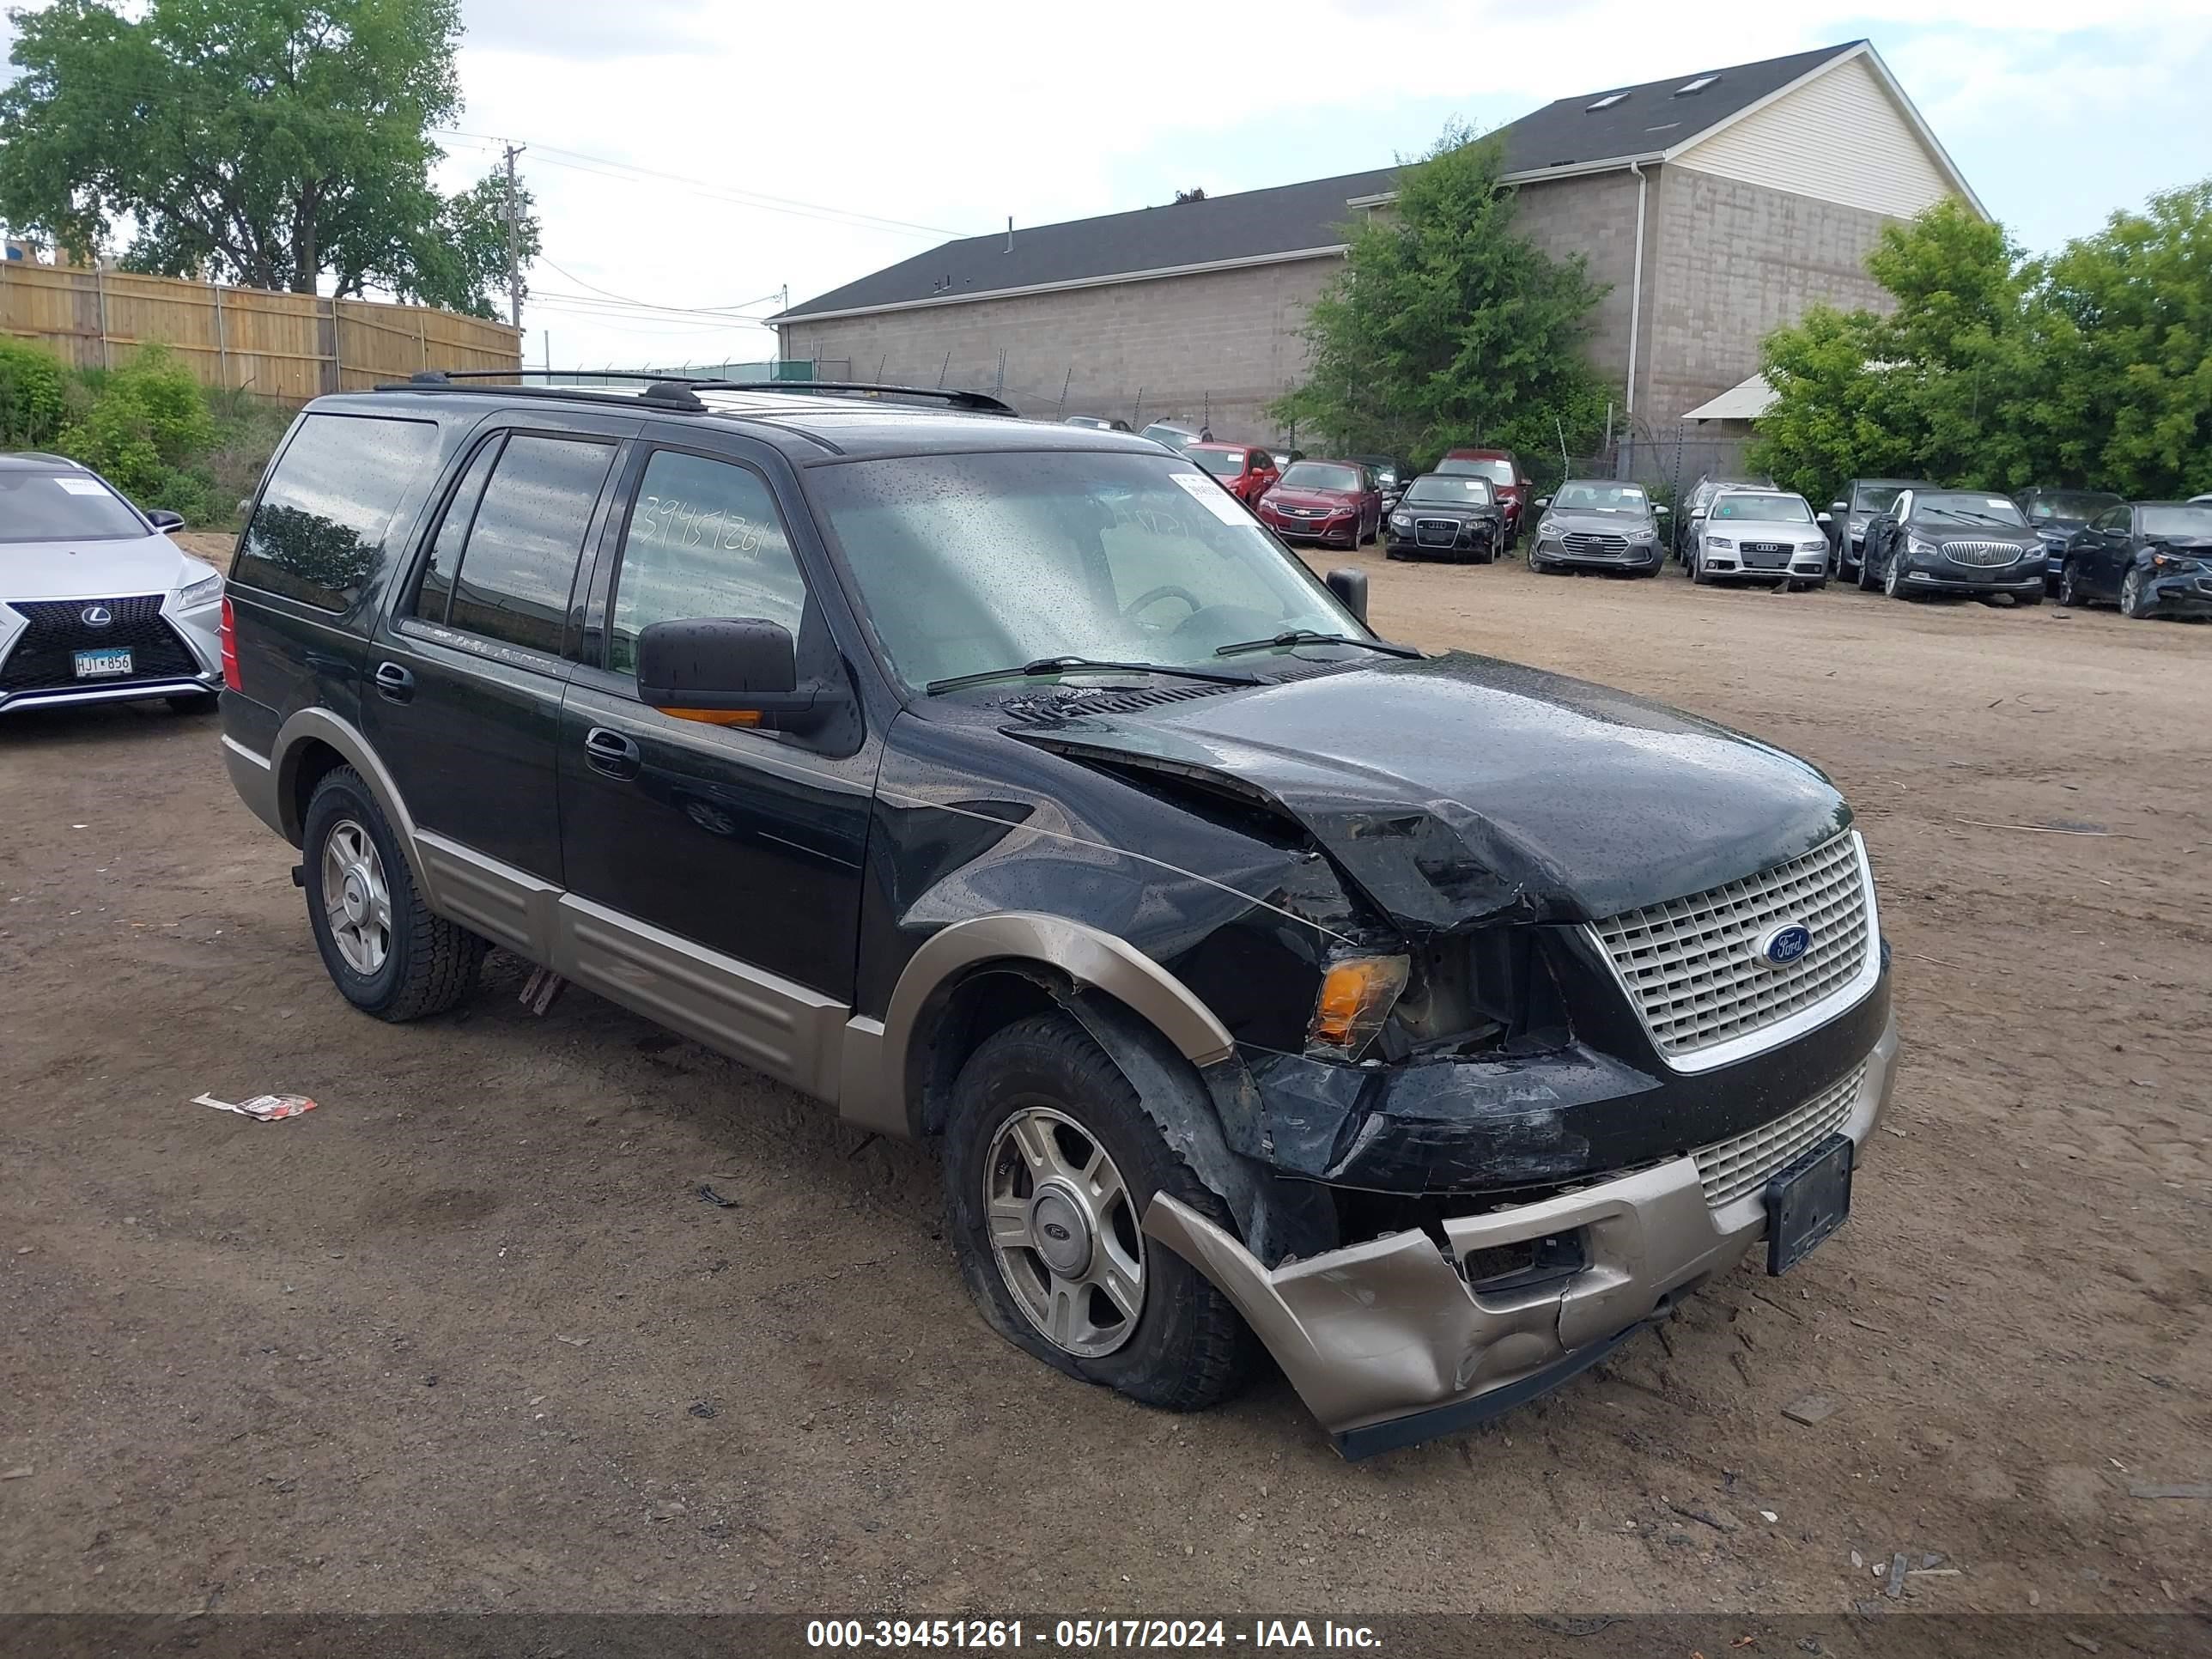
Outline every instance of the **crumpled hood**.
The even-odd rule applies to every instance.
[[[18,599],[33,600],[104,598],[167,593],[184,581],[212,574],[211,568],[189,557],[162,533],[134,539],[0,544],[0,602]]]
[[[1455,653],[1437,659],[1389,662],[1243,693],[1203,697],[1135,714],[1077,715],[1007,728],[1009,734],[1070,756],[1194,779],[1268,804],[1296,818],[1376,907],[1413,935],[1487,921],[1584,921],[1698,891],[1807,852],[1850,823],[1842,797],[1810,763],[1711,722],[1605,687],[1492,659]]]

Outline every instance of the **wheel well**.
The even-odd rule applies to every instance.
[[[1072,986],[1064,975],[1035,963],[1000,962],[983,964],[955,983],[922,1018],[932,1036],[921,1053],[909,1059],[909,1098],[920,1101],[919,1133],[931,1138],[941,1133],[948,1119],[953,1085],[968,1060],[994,1033],[1021,1019],[1060,1009]]]
[[[303,835],[307,810],[317,786],[326,774],[348,763],[344,757],[336,748],[318,739],[310,738],[301,743],[285,762],[288,776],[284,802],[288,826],[296,844]]]

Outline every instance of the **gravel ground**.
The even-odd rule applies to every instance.
[[[1790,596],[1385,562],[1367,552],[1373,578],[1377,625],[1430,647],[1465,646],[1630,686],[1770,738],[1818,759],[1856,802],[1881,878],[1907,1051],[1895,1113],[1861,1176],[1851,1224],[1784,1281],[1740,1272],[1570,1388],[1492,1426],[1353,1467],[1340,1462],[1279,1376],[1205,1417],[1157,1415],[1052,1374],[990,1335],[965,1300],[943,1240],[931,1157],[859,1137],[794,1095],[574,989],[540,1020],[517,1006],[521,967],[495,957],[479,995],[455,1017],[392,1029],[346,1011],[320,972],[284,848],[232,796],[208,718],[121,708],[0,721],[0,1605],[41,1611],[536,1609],[1176,1613],[1231,1607],[1839,1611],[1880,1593],[1872,1569],[1905,1549],[1959,1571],[1908,1579],[1903,1606],[1949,1611],[2212,1609],[2212,1503],[2142,1492],[2212,1480],[2212,1341],[2207,1339],[2212,940],[2203,879],[2212,847],[2212,629],[2041,609],[1902,605],[1849,592]],[[199,1092],[307,1091],[313,1114],[265,1127],[188,1104]],[[1837,1410],[1807,1427],[1782,1407],[1816,1392]]]

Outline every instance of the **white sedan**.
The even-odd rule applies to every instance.
[[[0,713],[82,702],[164,699],[179,709],[210,706],[224,683],[219,628],[224,580],[213,567],[182,551],[165,532],[183,524],[173,513],[143,513],[94,472],[73,461],[42,453],[0,453]]]
[[[1801,495],[1772,489],[1723,489],[1714,496],[1704,514],[1693,513],[1686,560],[1692,580],[1702,585],[1741,579],[1806,588],[1824,586],[1828,578],[1827,514],[1815,514]]]

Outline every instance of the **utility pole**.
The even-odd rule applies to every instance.
[[[516,159],[527,147],[504,146],[507,181],[506,216],[507,240],[507,283],[510,297],[510,324],[519,333],[521,301],[519,235],[519,210]]]

